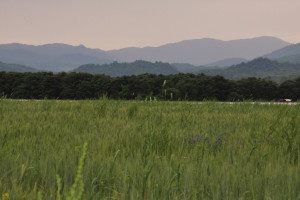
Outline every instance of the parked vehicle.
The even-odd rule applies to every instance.
[[[291,103],[293,101],[290,99],[279,99],[278,102],[287,103]]]

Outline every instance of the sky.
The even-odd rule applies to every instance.
[[[262,36],[274,36],[291,43],[300,43],[300,0],[0,0],[0,44],[13,43],[19,43],[37,45],[52,43],[64,43],[74,45],[84,45],[88,47],[106,50],[118,49],[126,47],[133,47],[158,46],[169,43],[192,39],[211,38],[225,40],[241,39]]]

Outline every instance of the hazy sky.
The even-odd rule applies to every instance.
[[[0,0],[0,44],[17,42],[27,44],[65,43],[75,45],[83,44],[88,47],[104,49],[104,50],[117,49],[124,47],[135,46],[141,47],[148,46],[156,46],[188,39],[198,39],[206,37],[226,40],[248,38],[266,35],[278,37],[292,43],[300,43],[300,0]]]

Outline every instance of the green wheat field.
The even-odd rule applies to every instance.
[[[46,100],[38,101],[13,101],[1,98],[0,103],[0,199],[141,199],[145,200],[156,199],[226,199],[230,200],[237,199],[300,199],[300,165],[299,158],[300,136],[300,105],[266,105],[246,103],[224,104],[213,102],[195,103],[188,102],[146,101],[120,101],[103,99],[99,100],[67,101]]]

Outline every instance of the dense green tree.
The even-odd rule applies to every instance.
[[[104,75],[95,75],[84,73],[61,73],[55,74],[48,72],[29,73],[6,72],[0,72],[0,95],[10,98],[33,99],[96,99],[105,96],[114,99],[137,99],[154,98],[164,100],[188,100],[197,101],[208,100],[229,101],[252,100],[274,100],[282,98],[290,98],[294,100],[300,99],[300,77],[296,79],[286,81],[279,85],[273,81],[253,77],[241,79],[236,81],[226,79],[221,76],[209,76],[202,74],[181,74],[166,75],[146,74],[116,77],[112,77]]]
[[[54,99],[59,97],[62,89],[62,85],[61,80],[58,76],[54,75],[52,72],[46,73],[46,72],[41,74],[42,76],[42,80],[40,84],[41,85],[41,89],[40,98]]]
[[[251,78],[242,79],[236,82],[235,91],[238,95],[244,99],[253,100],[271,100],[276,98],[278,92],[277,91],[277,84],[271,81],[253,77],[249,77]]]
[[[278,93],[278,97],[281,98],[289,98],[295,100],[300,99],[300,77],[294,80],[288,80],[284,82],[279,86]]]

